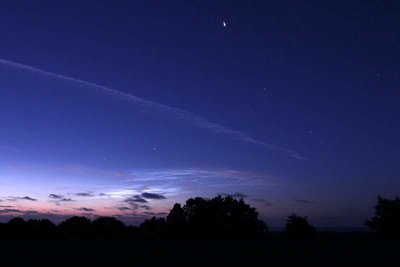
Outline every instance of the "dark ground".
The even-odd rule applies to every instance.
[[[366,240],[336,240],[314,241],[275,240],[259,241],[154,241],[150,240],[142,241],[35,241],[9,241],[1,240],[0,245],[0,266],[101,266],[237,266],[400,266],[400,241]]]

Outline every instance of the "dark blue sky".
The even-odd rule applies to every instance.
[[[372,207],[378,194],[389,197],[399,193],[400,107],[400,1],[59,1],[1,1],[0,9],[0,213],[5,218],[12,215],[57,217],[82,213],[83,208],[93,209],[91,214],[120,216],[126,221],[136,222],[154,214],[162,216],[173,204],[192,196],[210,197],[219,193],[247,195],[246,201],[258,207],[262,217],[271,226],[280,226],[291,211],[306,215],[318,226],[360,226],[373,212]],[[166,198],[142,198],[142,193],[154,193]],[[26,200],[25,195],[37,200]]]

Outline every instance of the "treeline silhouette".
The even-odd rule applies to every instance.
[[[264,239],[269,238],[268,227],[262,220],[258,219],[258,213],[255,208],[248,205],[242,199],[238,200],[230,196],[224,197],[218,196],[211,199],[204,199],[199,197],[187,199],[185,205],[175,204],[166,218],[159,218],[153,217],[144,221],[139,227],[128,226],[114,217],[100,217],[92,221],[85,217],[74,216],[57,225],[46,219],[34,219],[26,220],[17,217],[12,219],[7,223],[0,224],[0,239],[98,239],[121,240],[154,239]],[[397,196],[394,200],[385,199],[379,196],[375,211],[375,216],[365,222],[372,236],[386,238],[400,238],[400,200]],[[318,237],[333,237],[335,233],[318,233],[315,227],[310,224],[307,218],[293,214],[288,217],[283,237],[291,239],[314,239]]]

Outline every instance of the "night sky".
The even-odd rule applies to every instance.
[[[282,227],[288,214],[295,212],[321,227],[360,227],[371,214],[378,194],[390,198],[400,193],[400,124],[400,1],[9,1],[0,1],[0,220],[7,220],[12,216],[31,218],[50,218],[56,222],[72,215],[99,216],[115,216],[127,223],[137,224],[150,216],[164,216],[175,202],[183,203],[190,196],[212,197],[221,194],[241,198],[257,208],[262,219],[272,227]]]

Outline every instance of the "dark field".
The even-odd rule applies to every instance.
[[[150,240],[142,241],[7,241],[1,240],[0,245],[0,266],[100,266],[232,266],[399,266],[400,241],[366,240],[337,240],[315,241],[274,240],[260,241],[157,241]]]

